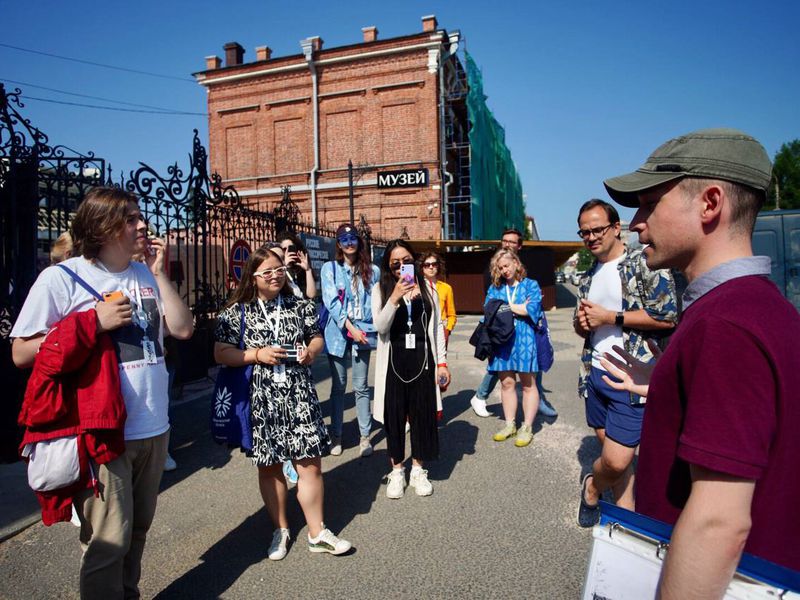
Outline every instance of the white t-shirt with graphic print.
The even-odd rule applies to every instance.
[[[163,343],[163,308],[155,279],[146,264],[133,262],[124,271],[117,273],[109,272],[82,257],[67,259],[62,264],[77,274],[101,295],[108,292],[121,291],[130,299],[134,315],[133,324],[111,332],[119,361],[121,388],[126,407],[125,440],[143,439],[160,435],[169,429],[168,411],[168,376],[164,360]],[[31,289],[11,332],[11,338],[28,337],[47,332],[56,323],[73,312],[89,310],[98,301],[59,266],[50,266],[41,273]],[[149,364],[145,358],[143,342],[145,337],[155,344],[156,364]]]

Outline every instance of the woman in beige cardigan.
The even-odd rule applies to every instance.
[[[395,240],[388,244],[382,260],[379,286],[373,290],[372,303],[373,322],[378,333],[373,417],[384,425],[392,468],[388,477],[387,498],[403,497],[405,485],[405,423],[410,422],[412,468],[408,482],[419,496],[428,496],[434,491],[422,462],[438,458],[438,437],[437,412],[441,407],[441,390],[445,390],[450,382],[443,331],[439,317],[440,309],[437,294],[431,294],[428,286],[418,284],[424,280],[415,265],[413,278],[406,280],[400,276],[402,266],[415,264],[413,248],[404,240]]]

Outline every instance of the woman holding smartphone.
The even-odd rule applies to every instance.
[[[286,511],[287,485],[281,470],[282,462],[291,459],[299,475],[297,494],[308,528],[308,547],[311,552],[325,552],[337,555],[348,551],[352,544],[337,537],[325,527],[323,516],[323,483],[320,458],[328,448],[329,440],[309,366],[323,347],[314,303],[295,297],[287,283],[286,268],[278,255],[264,246],[251,254],[244,268],[240,283],[231,296],[226,308],[219,314],[215,335],[215,358],[219,363],[229,366],[254,365],[250,385],[251,416],[253,431],[253,449],[249,455],[258,469],[259,486],[262,498],[275,528],[267,556],[272,560],[280,560],[286,556],[290,534]],[[291,346],[297,349],[294,359],[290,360],[286,348]],[[244,333],[241,329],[241,312],[244,311]],[[243,335],[245,350],[237,347]]]
[[[432,495],[433,488],[423,467],[424,462],[438,458],[438,439],[437,412],[441,407],[440,389],[445,390],[451,381],[447,365],[443,329],[439,318],[440,310],[437,297],[416,270],[413,249],[405,240],[394,240],[388,244],[382,260],[379,285],[372,295],[372,311],[378,335],[376,366],[374,412],[376,420],[383,421],[392,469],[388,477],[387,497],[395,499],[404,496],[405,480],[405,423],[410,422],[410,432],[412,467],[409,482],[419,496]]]
[[[299,292],[306,298],[310,299],[316,297],[317,289],[306,249],[299,237],[291,232],[285,231],[278,234],[276,241],[281,250],[284,263],[288,268],[287,273],[295,293]]]
[[[372,421],[368,380],[368,374],[371,351],[377,339],[374,329],[371,296],[379,277],[378,268],[372,264],[367,246],[352,224],[344,224],[338,227],[336,234],[336,259],[324,264],[321,271],[322,300],[329,313],[324,335],[332,380],[331,387],[331,455],[342,454],[342,442],[344,397],[347,381],[347,365],[351,365],[357,417],[360,435],[359,452],[362,457],[370,456],[373,452],[370,436]]]

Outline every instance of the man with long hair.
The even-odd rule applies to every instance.
[[[107,464],[93,465],[101,492],[97,497],[88,488],[75,502],[81,523],[80,539],[83,549],[80,571],[80,597],[102,599],[139,596],[138,587],[146,535],[154,517],[158,490],[165,462],[169,435],[168,404],[168,376],[164,361],[164,336],[188,339],[193,333],[193,317],[164,271],[165,243],[158,239],[150,240],[135,195],[116,188],[101,187],[91,190],[80,205],[72,223],[73,257],[44,270],[32,287],[12,331],[14,364],[22,368],[31,367],[44,336],[53,325],[71,313],[95,310],[98,333],[110,334],[118,357],[121,388],[127,414],[124,428],[125,452]],[[99,295],[112,294],[114,298],[99,302],[88,288]],[[145,263],[130,260],[139,253],[145,255]]]

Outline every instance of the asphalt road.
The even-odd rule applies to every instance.
[[[478,319],[464,316],[450,340],[453,384],[444,399],[445,419],[440,431],[441,458],[428,466],[435,494],[421,499],[410,488],[401,500],[386,499],[384,477],[390,469],[382,430],[372,432],[377,451],[371,458],[357,458],[358,435],[351,393],[346,398],[345,452],[341,456],[324,458],[326,523],[354,544],[354,551],[342,557],[309,553],[305,547],[306,530],[294,489],[290,490],[290,516],[293,544],[286,559],[275,563],[265,558],[272,530],[259,496],[255,469],[243,455],[212,443],[207,427],[210,398],[205,395],[174,407],[174,452],[179,468],[164,476],[156,518],[145,551],[141,589],[143,598],[450,598],[490,598],[508,596],[575,599],[580,595],[591,539],[590,531],[579,529],[574,522],[580,477],[598,451],[575,391],[580,342],[571,329],[571,309],[565,307],[548,313],[557,361],[544,380],[549,398],[561,414],[555,419],[536,418],[534,444],[519,450],[511,442],[493,443],[491,436],[501,425],[496,391],[491,406],[492,418],[478,418],[468,406],[486,365],[474,359],[467,341]],[[77,576],[80,554],[76,528],[66,522],[46,529],[40,522],[0,544],[0,597],[10,599],[77,598]],[[320,397],[327,415],[329,387],[324,360],[315,367]],[[561,286],[561,305],[569,305],[568,286]]]

